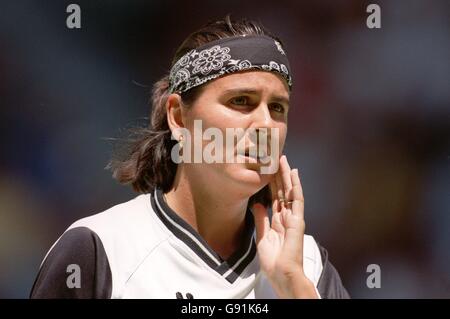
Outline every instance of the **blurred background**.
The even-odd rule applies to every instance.
[[[307,232],[328,249],[331,258],[353,298],[450,298],[450,37],[449,2],[445,0],[365,1],[349,0],[293,1],[200,1],[180,2],[163,0],[137,1],[9,1],[0,3],[0,298],[27,298],[43,257],[54,242],[71,223],[80,218],[99,212],[136,196],[130,189],[115,182],[105,167],[113,151],[109,138],[123,136],[124,130],[145,121],[149,114],[148,98],[152,84],[166,73],[175,50],[188,34],[209,21],[231,14],[234,19],[245,17],[261,22],[283,40],[293,70],[294,82],[286,153],[292,165],[300,169],[305,196]],[[373,2],[381,6],[381,29],[368,29],[366,6]],[[71,2],[81,6],[81,29],[68,29],[66,8]],[[381,288],[369,289],[366,283],[370,263],[381,267]]]

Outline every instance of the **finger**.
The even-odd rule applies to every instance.
[[[279,211],[279,203],[277,195],[276,177],[274,175],[269,185],[271,193],[272,203],[272,212],[274,213]]]
[[[287,199],[291,199],[291,191],[292,187],[291,176],[291,169],[288,163],[287,159],[285,155],[283,155],[280,160],[281,174],[281,179],[284,192],[284,197]]]
[[[304,199],[303,192],[299,176],[298,171],[297,169],[293,169],[291,172],[292,185],[293,201],[291,205],[292,205],[292,210],[293,214],[298,215],[300,219],[304,220]]]
[[[277,199],[285,199],[285,194],[282,181],[281,172],[281,166],[278,171],[275,175],[275,181],[276,189]],[[279,201],[280,205],[279,206],[279,210],[280,210],[284,207],[284,203],[283,201]]]
[[[303,193],[297,169],[293,169],[291,172],[293,198],[292,207],[292,215],[288,218],[288,222],[286,224],[286,228],[283,247],[283,257],[295,260],[303,267],[302,261],[303,259],[303,241],[305,229],[304,212],[304,206]]]
[[[270,229],[270,224],[269,217],[267,211],[267,210],[262,204],[258,203],[257,203],[253,205],[252,210],[254,218],[256,231],[256,242],[258,243],[260,240],[262,238],[267,234]]]
[[[283,236],[285,232],[285,228],[283,225],[282,218],[282,214],[278,212],[274,212],[276,213],[273,213],[272,218],[271,228],[281,235]]]
[[[283,246],[283,251],[284,257],[290,260],[294,260],[298,261],[300,266],[302,266],[301,260],[303,259],[303,244],[304,230],[305,228],[304,223],[300,223],[297,227],[288,227],[285,231],[284,241]]]

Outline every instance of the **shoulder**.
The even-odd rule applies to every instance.
[[[100,213],[80,219],[72,224],[61,236],[50,249],[43,261],[32,292],[32,298],[65,298],[71,296],[77,298],[106,297],[102,294],[95,295],[95,285],[102,286],[111,298],[117,293],[133,271],[157,244],[167,239],[168,235],[156,220],[150,202],[150,194],[142,194],[131,200],[114,206]],[[72,264],[79,265],[83,275],[83,280],[89,288],[84,294],[81,290],[67,290],[66,280],[68,276],[67,267]],[[101,276],[109,278],[106,283],[96,283]],[[54,284],[56,280],[60,286]]]
[[[144,194],[138,196],[131,200],[120,204],[98,214],[81,219],[70,226],[69,230],[74,228],[85,227],[96,233],[100,239],[103,245],[110,264],[115,287],[114,288],[113,294],[119,291],[121,286],[128,280],[130,275],[141,263],[149,254],[156,247],[170,236],[162,226],[152,208],[150,201],[150,194]]]
[[[317,285],[318,292],[322,298],[327,299],[349,299],[350,295],[344,286],[340,276],[337,270],[331,262],[329,258],[328,252],[326,248],[321,245],[320,243],[316,242],[317,249],[320,255],[322,267]]]
[[[156,220],[156,218],[150,203],[150,194],[142,194],[126,202],[114,206],[102,212],[79,220],[73,223],[68,229],[69,230],[80,227],[84,227],[89,229],[97,234],[105,247],[106,251],[112,253],[111,249],[119,249],[122,247],[129,250],[129,246],[146,250],[151,246],[155,245],[167,238],[167,234]]]
[[[315,286],[317,286],[322,272],[323,268],[322,260],[320,252],[319,247],[313,236],[304,234],[303,243],[303,264],[305,275],[313,282]]]
[[[121,203],[99,213],[78,220],[71,225],[68,229],[79,227],[87,227],[98,233],[114,232],[115,233],[119,230],[135,228],[144,223],[149,222],[151,217],[150,195],[148,194],[142,194],[126,202]]]
[[[325,299],[334,299],[351,298],[343,285],[342,281],[338,272],[329,260],[328,251],[315,240],[313,236],[309,235],[305,235],[304,238],[303,261],[305,274],[315,285],[320,296]]]
[[[108,298],[111,294],[111,272],[107,257],[103,246],[98,236],[88,228],[82,227],[78,227],[66,231],[54,245],[47,255],[41,267],[31,292],[31,298]]]

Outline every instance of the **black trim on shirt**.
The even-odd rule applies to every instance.
[[[71,298],[94,299],[104,299],[111,298],[112,290],[112,276],[110,267],[106,253],[102,243],[98,235],[87,227],[76,227],[65,232],[48,254],[41,267],[30,294],[30,298],[35,299],[62,299]],[[80,272],[80,287],[69,288],[67,281],[70,276],[76,272],[67,267],[72,264],[78,265]]]
[[[329,260],[327,250],[318,243],[317,244],[319,248],[322,260],[323,268],[321,275],[318,282],[317,288],[320,294],[322,299],[349,299],[350,297],[349,293],[346,290],[336,269]]]

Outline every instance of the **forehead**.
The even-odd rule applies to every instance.
[[[270,94],[275,94],[279,96],[289,97],[289,89],[287,83],[281,76],[273,72],[263,71],[247,71],[229,74],[212,81],[208,86],[207,90],[213,90],[219,93],[237,89],[249,89]]]

